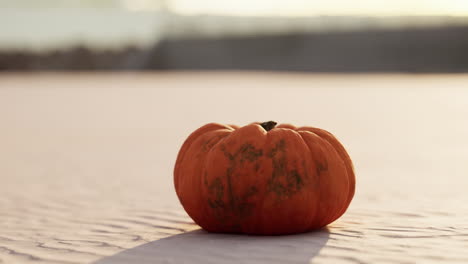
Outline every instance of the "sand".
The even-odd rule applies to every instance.
[[[0,263],[250,263],[468,263],[468,258],[468,94],[468,75],[325,75],[250,73],[200,73],[135,74],[0,74]],[[330,130],[344,143],[355,163],[357,179],[357,192],[352,204],[344,216],[323,230],[294,236],[264,237],[210,234],[200,230],[185,213],[179,204],[172,185],[172,169],[178,149],[187,135],[202,124],[213,121],[240,124],[267,120],[317,126]]]

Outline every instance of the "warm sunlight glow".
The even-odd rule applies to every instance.
[[[459,16],[468,15],[468,0],[396,0],[392,1],[384,0],[330,0],[326,1],[318,0],[240,0],[235,1],[227,0],[172,0],[162,1],[140,0],[123,0],[124,5],[129,9],[134,10],[152,10],[162,6],[166,6],[174,12],[185,14],[207,14],[230,15],[261,16],[277,15],[284,16],[336,15],[364,15],[368,16],[427,15],[440,15]]]
[[[164,5],[165,1],[142,0],[122,0],[121,3],[125,8],[134,11],[151,11],[160,9],[163,5]]]

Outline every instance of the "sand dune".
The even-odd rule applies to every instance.
[[[468,76],[464,75],[352,75],[315,75],[250,73],[179,73],[175,74],[90,74],[0,75],[0,263],[265,263],[468,263],[468,198],[466,194],[468,163],[468,124]],[[358,182],[356,196],[347,214],[324,230],[295,236],[262,237],[210,234],[198,229],[179,205],[172,186],[172,166],[178,149],[187,135],[201,124],[213,121],[243,124],[253,121],[272,119],[281,122],[316,125],[333,131],[347,147],[354,160]]]

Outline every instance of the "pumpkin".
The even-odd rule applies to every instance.
[[[272,121],[261,123],[253,123],[242,127],[212,123],[202,126],[191,134],[186,140],[179,151],[174,170],[174,182],[177,195],[182,205],[190,217],[204,229],[210,232],[237,233],[264,235],[274,235],[300,233],[324,227],[339,218],[347,209],[353,197],[355,188],[355,178],[352,162],[345,149],[332,134],[322,129],[311,127],[297,127],[287,124],[277,125]]]

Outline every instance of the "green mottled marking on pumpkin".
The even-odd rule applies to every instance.
[[[273,165],[273,169],[271,177],[268,182],[268,190],[275,193],[279,198],[282,198],[290,196],[298,192],[304,185],[302,177],[296,169],[287,172],[287,163],[286,159],[285,154],[286,145],[285,140],[281,140],[276,143],[274,148],[269,152],[268,156],[271,157]]]
[[[204,142],[203,142],[202,146],[201,150],[202,148],[202,152],[206,152],[208,151],[210,147],[209,146],[212,139],[210,139],[208,140]]]
[[[260,164],[258,163],[256,163],[254,167],[256,173],[257,172],[258,172],[260,168]]]
[[[326,159],[324,163],[316,162],[316,171],[317,175],[321,175],[322,173],[327,171],[328,169],[328,161],[327,163]]]
[[[299,189],[302,187],[303,183],[301,176],[298,172],[297,170],[293,170],[288,173],[288,185],[289,189]]]
[[[224,202],[221,200],[216,200],[208,199],[208,203],[211,208],[214,209],[224,208]]]
[[[262,149],[256,149],[252,144],[246,143],[247,144],[243,144],[236,153],[235,156],[240,155],[240,162],[242,163],[246,160],[250,161],[251,162],[255,161],[260,157],[264,154],[263,153]]]
[[[217,198],[217,199],[221,199],[223,197],[224,193],[224,187],[220,178],[218,177],[216,178],[215,178],[209,187],[210,192],[215,194]]]
[[[236,204],[237,205],[235,209],[236,209],[237,213],[241,218],[250,215],[255,206],[253,203],[248,201],[249,198],[255,196],[259,191],[257,187],[255,186],[250,186],[244,193],[241,198],[242,199],[237,199]]]
[[[218,177],[213,180],[208,189],[210,194],[215,196],[215,200],[209,199],[208,201],[209,206],[214,209],[217,208],[222,208],[224,207],[224,203],[223,199],[224,195],[224,187],[220,178]]]
[[[225,145],[224,144],[220,146],[220,150],[223,152],[224,156],[230,160],[231,161],[233,161],[235,158],[235,156],[228,152]]]
[[[250,188],[245,192],[243,196],[243,200],[245,200],[253,196],[259,192],[258,188],[255,186],[250,186]]]
[[[274,192],[277,196],[281,197],[285,197],[290,196],[298,192],[304,185],[304,184],[303,180],[301,176],[297,171],[298,170],[292,170],[294,171],[290,171],[285,175],[285,181],[283,184],[283,180],[277,178],[276,180],[270,179],[269,184],[268,182],[269,191],[270,191]]]
[[[234,170],[238,165],[238,163],[242,163],[246,160],[252,162],[256,161],[259,157],[263,155],[263,151],[260,149],[256,149],[253,145],[249,143],[244,143],[246,144],[241,145],[239,149],[233,154],[228,152],[225,145],[220,145],[220,149],[223,153],[230,161],[230,166],[227,168],[226,173],[227,186],[229,199],[232,210],[235,210],[237,202],[234,196],[234,192],[232,186],[231,180],[233,175]]]
[[[205,170],[204,177],[204,183],[207,187],[208,185],[208,176],[206,171]]]
[[[277,178],[285,174],[286,170],[286,158],[284,157],[280,157],[282,158],[272,159],[273,163],[273,167],[272,178],[273,179]]]
[[[234,208],[235,200],[232,185],[231,181],[233,169],[232,161],[231,163],[231,165],[228,169],[227,167],[226,176],[227,183],[228,191],[228,192],[230,207],[231,209]]]
[[[220,148],[226,158],[227,157],[231,162],[236,162],[237,158],[242,164],[245,160],[252,162],[255,161],[264,154],[262,149],[257,149],[250,143],[246,143],[242,145],[241,145],[237,151],[233,154],[228,152],[225,146],[226,145],[221,145]]]
[[[229,161],[229,166],[226,170],[226,186],[228,201],[228,207],[223,207],[222,210],[229,210],[234,218],[233,221],[241,221],[242,218],[249,216],[252,212],[255,206],[254,204],[248,201],[248,199],[258,193],[258,189],[256,187],[252,187],[246,191],[243,195],[239,197],[234,190],[232,182],[237,166],[247,161],[250,162],[254,162],[263,155],[263,149],[256,149],[254,145],[250,143],[245,143],[238,148],[235,153],[229,153],[225,145],[224,144],[220,145],[220,150]]]
[[[270,181],[268,184],[268,188],[270,192],[274,192],[277,196],[285,196],[287,193],[286,189],[282,183]]]
[[[268,157],[272,158],[276,156],[278,153],[279,152],[283,152],[285,151],[286,143],[284,139],[281,139],[276,143],[274,148],[272,148],[268,154]]]
[[[280,176],[285,175],[286,161],[284,157],[280,157],[282,158],[274,158],[272,159],[273,165],[273,169],[271,177],[268,182],[268,186],[269,190],[274,192],[279,196],[285,195],[286,193],[286,189],[281,182]]]

